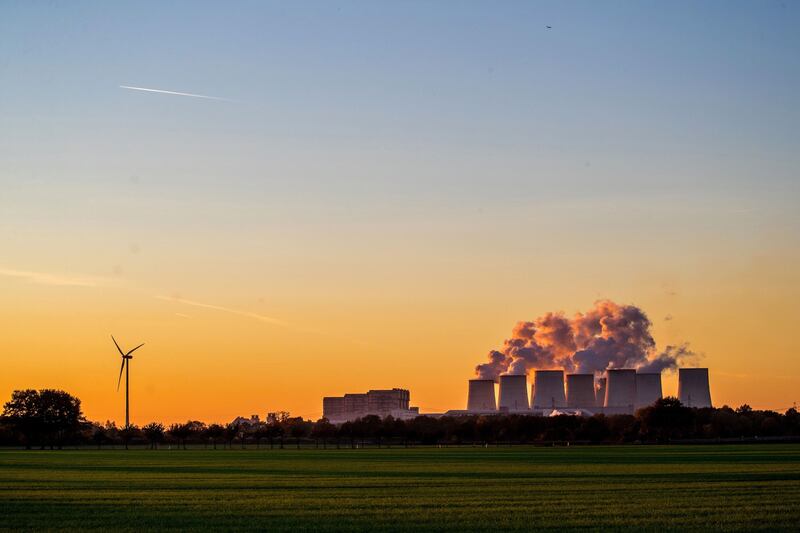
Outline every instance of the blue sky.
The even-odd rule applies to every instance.
[[[456,155],[485,149],[499,157],[595,161],[638,155],[656,167],[689,158],[727,158],[732,172],[698,179],[674,177],[669,184],[641,173],[602,184],[623,188],[746,185],[736,174],[738,157],[770,160],[795,157],[799,75],[797,24],[799,7],[791,2],[549,3],[335,3],[138,3],[134,5],[17,2],[4,4],[0,39],[0,72],[4,78],[1,107],[16,158],[48,146],[59,155],[66,130],[73,142],[124,143],[133,157],[153,149],[150,143],[170,142],[168,154],[214,146],[219,160],[236,157],[252,143],[282,148],[420,152],[421,156]],[[236,103],[206,102],[129,93],[116,87],[122,83],[235,98]],[[575,175],[576,184],[593,190],[592,181]],[[537,181],[526,179],[522,186],[544,191]],[[783,173],[775,172],[775,183],[791,179]],[[476,182],[478,196],[491,191]]]

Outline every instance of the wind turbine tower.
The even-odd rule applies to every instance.
[[[125,371],[126,382],[125,397],[125,429],[129,429],[129,372],[129,361],[133,358],[132,353],[145,344],[143,343],[139,345],[127,352],[123,352],[119,345],[111,334],[111,337],[122,358],[122,363],[119,376],[117,389],[118,391],[121,381],[123,370]]]

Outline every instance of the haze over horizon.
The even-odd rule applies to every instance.
[[[19,388],[60,388],[80,397],[89,419],[124,421],[123,397],[115,389],[120,362],[110,334],[127,350],[144,341],[131,364],[131,422],[228,421],[235,416],[279,410],[319,418],[322,397],[391,386],[411,389],[411,403],[428,412],[464,407],[467,382],[488,351],[502,346],[516,324],[557,310],[571,316],[602,299],[638,306],[648,315],[658,349],[688,341],[709,368],[713,403],[782,409],[800,400],[800,341],[791,334],[800,319],[800,179],[800,114],[800,3],[766,2],[597,4],[590,2],[424,3],[241,2],[233,6],[188,2],[132,4],[6,2],[0,8],[0,320],[3,324],[0,398]],[[675,375],[665,375],[664,393],[675,394]]]

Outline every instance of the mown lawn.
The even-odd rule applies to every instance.
[[[368,531],[585,529],[708,530],[797,530],[800,526],[800,445],[731,445],[727,446],[645,446],[536,448],[532,447],[309,450],[208,450],[0,451],[0,529],[17,530],[67,529],[76,530],[218,529],[288,531],[331,531],[360,529]]]

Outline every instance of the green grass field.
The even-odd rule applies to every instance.
[[[729,446],[639,446],[544,448],[450,448],[313,450],[61,451],[0,451],[0,528],[9,530],[56,529],[207,529],[321,531],[350,530],[520,530],[543,529],[754,530],[797,530],[800,526],[800,445],[733,445]]]

